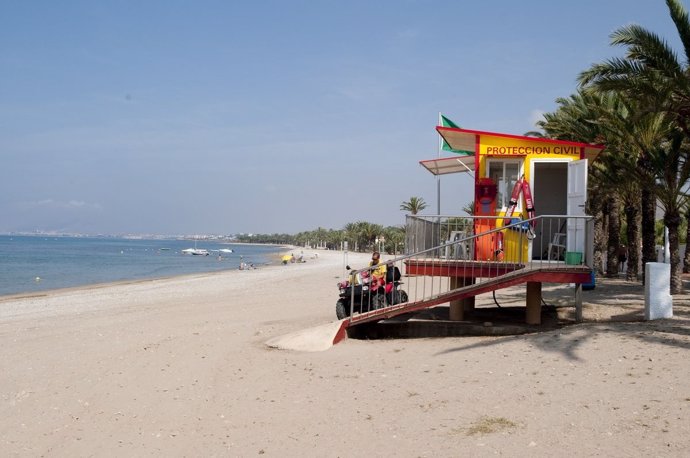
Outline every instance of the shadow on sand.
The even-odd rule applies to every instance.
[[[477,298],[476,308],[470,313],[466,313],[465,321],[459,322],[449,321],[449,306],[441,306],[359,327],[349,337],[363,339],[480,336],[494,336],[494,338],[475,341],[446,350],[438,354],[456,353],[475,348],[487,348],[513,340],[525,340],[544,352],[559,353],[569,360],[580,360],[578,350],[583,344],[604,334],[613,334],[651,344],[658,344],[690,350],[690,294],[673,295],[674,317],[670,319],[644,321],[644,286],[639,283],[626,281],[622,279],[601,279],[594,290],[583,292],[583,322],[576,323],[574,288],[562,285],[543,285],[542,325],[525,325],[525,286],[498,291],[495,297],[490,293]]]

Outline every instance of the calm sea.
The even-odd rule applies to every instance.
[[[217,242],[198,241],[196,246],[211,251],[211,256],[200,256],[182,255],[181,250],[194,247],[194,242],[186,240],[139,240],[111,238],[60,237],[30,236],[0,236],[0,296],[19,293],[28,293],[53,289],[127,280],[155,278],[195,273],[238,269],[241,260],[259,267],[271,262],[271,255],[284,250],[279,246],[222,244]],[[234,253],[222,253],[219,261],[217,249],[232,249]]]

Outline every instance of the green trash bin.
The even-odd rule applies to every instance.
[[[578,265],[582,264],[582,259],[583,255],[582,252],[566,252],[565,257],[565,261],[566,265]]]

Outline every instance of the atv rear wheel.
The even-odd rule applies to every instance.
[[[372,306],[374,310],[380,309],[386,307],[387,303],[385,296],[385,294],[377,294],[373,297],[372,302]]]
[[[348,317],[350,315],[349,312],[349,303],[344,300],[345,299],[341,299],[337,301],[336,306],[336,314],[338,319],[341,320]]]

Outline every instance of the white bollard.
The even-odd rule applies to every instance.
[[[660,263],[647,263],[645,266],[645,320],[651,320],[669,318],[673,318],[673,310],[672,297],[670,293],[670,264]]]

